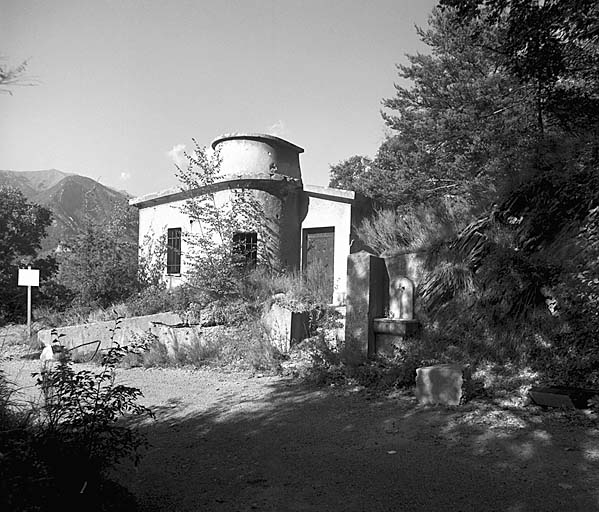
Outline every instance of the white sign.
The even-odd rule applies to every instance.
[[[24,269],[19,268],[18,277],[18,286],[34,286],[39,287],[39,269],[30,269],[32,268]]]

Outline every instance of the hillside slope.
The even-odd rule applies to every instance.
[[[88,221],[102,224],[106,222],[117,205],[128,206],[129,195],[105,186],[90,178],[53,169],[36,171],[10,171],[0,170],[0,185],[9,185],[18,188],[30,202],[39,204],[51,210],[53,214],[53,224],[48,230],[47,236],[42,243],[42,250],[47,253],[55,250],[58,246],[64,244],[81,232]],[[137,241],[137,226],[133,224],[123,236]]]

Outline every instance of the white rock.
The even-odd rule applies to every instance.
[[[40,357],[40,361],[43,363],[54,360],[52,347],[49,345],[45,346],[41,353]]]

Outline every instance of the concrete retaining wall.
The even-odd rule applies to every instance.
[[[194,346],[206,346],[206,339],[202,334],[204,328],[199,325],[184,326],[176,325],[169,325],[165,323],[152,323],[149,330],[155,336],[166,346],[167,352],[170,357],[174,358],[179,348],[185,347],[190,348]]]
[[[101,348],[108,348],[111,343],[111,329],[115,329],[115,321],[107,321],[57,328],[55,329],[58,335],[64,334],[60,339],[60,344],[70,349],[79,345],[97,340],[101,341]],[[114,340],[123,345],[128,343],[134,334],[140,335],[149,331],[155,323],[174,325],[182,323],[181,317],[175,313],[161,313],[159,314],[122,319],[119,324],[119,328],[114,332]],[[51,333],[52,329],[38,331],[38,342],[45,346],[49,346],[54,338]],[[95,350],[95,345],[90,345],[81,350],[85,352]]]

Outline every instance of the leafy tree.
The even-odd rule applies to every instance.
[[[61,257],[59,281],[75,293],[74,301],[76,305],[90,307],[105,307],[126,299],[139,290],[138,269],[138,248],[137,241],[128,236],[136,222],[136,210],[125,205],[116,204],[110,217],[110,221],[105,224],[95,224],[90,217],[83,232],[69,243],[65,244],[66,248]]]
[[[431,54],[408,55],[408,65],[398,65],[398,76],[412,83],[409,87],[397,85],[395,97],[382,100],[386,110],[382,115],[391,132],[380,148],[372,164],[362,169],[356,168],[357,156],[332,167],[333,184],[345,176],[345,186],[361,192],[388,206],[424,201],[446,195],[469,197],[476,203],[493,201],[533,173],[550,165],[560,151],[550,149],[558,140],[578,147],[582,139],[589,142],[597,139],[599,123],[599,55],[596,2],[582,0],[575,2],[547,1],[543,3],[496,0],[445,0],[445,8],[433,10],[427,29],[417,29],[422,41],[428,45]]]
[[[397,84],[394,97],[383,100],[383,119],[392,132],[380,147],[369,172],[364,172],[358,177],[350,172],[360,191],[388,206],[395,206],[409,202],[420,202],[447,196],[492,199],[498,184],[518,171],[518,157],[532,145],[535,120],[534,105],[526,90],[521,87],[517,78],[511,75],[492,49],[504,37],[505,29],[500,23],[490,24],[483,18],[474,18],[464,24],[454,9],[434,9],[427,29],[418,29],[419,36],[430,49],[430,54],[407,55],[409,64],[397,66],[399,78],[412,82],[408,88]],[[475,33],[484,44],[478,45],[471,43]]]
[[[329,186],[335,188],[361,191],[364,178],[370,171],[372,167],[372,160],[368,157],[356,155],[334,165],[330,166],[330,179]]]
[[[220,156],[217,151],[213,153],[202,147],[194,140],[194,154],[186,154],[188,165],[184,168],[178,167],[178,177],[184,189],[191,193],[183,208],[195,225],[194,232],[184,234],[193,254],[193,267],[187,282],[188,286],[195,289],[195,301],[203,307],[210,303],[227,297],[232,298],[238,295],[239,278],[247,269],[244,264],[246,260],[233,243],[233,235],[237,232],[252,231],[257,233],[257,247],[258,263],[269,265],[267,257],[262,249],[269,236],[263,221],[265,216],[262,206],[256,197],[254,191],[239,189],[230,190],[230,197],[226,204],[221,204],[217,198],[218,182],[222,177]],[[201,194],[196,193],[198,189],[203,189]],[[240,265],[235,264],[238,257]]]
[[[51,223],[52,214],[48,209],[28,202],[22,193],[17,188],[6,186],[0,186],[0,206],[1,210],[0,221],[0,257],[4,262],[13,261],[18,257],[33,257],[40,248],[41,241]]]
[[[492,23],[502,22],[506,28],[505,37],[492,48],[497,55],[520,81],[535,97],[538,131],[544,133],[547,124],[557,123],[570,130],[597,124],[599,113],[599,5],[595,0],[556,0],[534,1],[506,0],[441,0],[443,6],[457,9],[460,18],[467,23],[474,19],[486,18]],[[477,34],[473,34],[473,44],[481,44]]]
[[[409,66],[398,66],[398,76],[414,83],[409,89],[397,85],[395,97],[384,100],[383,104],[390,112],[383,112],[383,118],[394,134],[380,149],[376,159],[380,167],[393,172],[404,184],[404,192],[422,199],[441,196],[469,194],[473,196],[492,194],[498,184],[516,171],[518,158],[531,145],[531,128],[534,124],[534,111],[528,94],[507,71],[490,48],[495,47],[504,35],[505,29],[499,24],[490,25],[485,18],[476,18],[467,23],[460,22],[456,11],[448,10],[433,10],[427,30],[419,30],[420,38],[431,48],[431,55],[408,56]],[[473,33],[483,44],[472,45]]]
[[[40,273],[41,286],[50,279],[55,270],[55,266],[52,258],[36,259],[37,253],[40,249],[41,243],[52,220],[51,212],[46,208],[28,202],[22,193],[14,187],[0,186],[0,260],[4,264],[0,268],[0,322],[21,320],[26,307],[24,288],[17,286],[18,280],[18,268],[31,264],[35,269],[43,265],[45,271]]]

